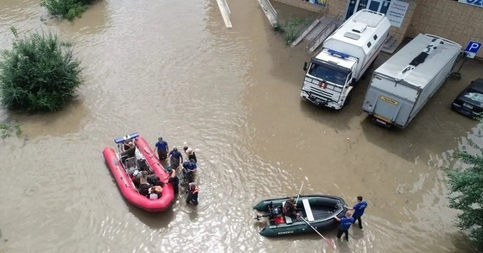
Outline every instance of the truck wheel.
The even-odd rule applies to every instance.
[[[349,93],[349,94],[346,98],[343,105],[344,107],[348,105],[350,102],[352,95],[352,93]]]

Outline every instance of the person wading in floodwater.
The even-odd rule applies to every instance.
[[[197,160],[195,151],[191,148],[187,147],[189,146],[184,146],[183,149],[185,153],[187,156],[187,160],[194,160],[195,163],[197,163]]]
[[[155,153],[157,150],[158,157],[160,161],[163,161],[167,159],[168,154],[169,150],[168,144],[166,141],[165,142],[161,136],[160,138],[159,136],[158,141],[155,145]]]
[[[348,231],[350,227],[353,223],[354,222],[354,218],[351,217],[351,213],[347,211],[344,218],[339,218],[336,216],[333,218],[340,222],[339,228],[337,234],[337,238],[341,238],[344,233],[347,241],[349,241],[349,235]]]
[[[363,228],[361,218],[364,213],[365,209],[367,206],[367,202],[365,201],[363,201],[363,197],[362,196],[358,196],[357,198],[357,202],[354,206],[353,208],[347,208],[350,210],[354,210],[353,216],[352,216],[354,219],[354,224],[357,219],[358,221],[360,230],[361,229]]]
[[[169,153],[170,163],[171,169],[173,169],[177,170],[182,162],[183,164],[183,158],[182,154],[178,151],[177,147],[174,147],[172,151]]]

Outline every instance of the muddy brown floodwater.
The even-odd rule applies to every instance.
[[[71,22],[40,19],[45,12],[36,0],[1,0],[0,5],[0,49],[10,48],[12,40],[9,28],[14,25],[21,33],[36,30],[52,30],[74,43],[76,55],[83,61],[85,85],[79,90],[79,98],[61,112],[47,115],[13,115],[1,110],[0,118],[19,121],[25,131],[21,137],[0,141],[0,170],[3,180],[0,186],[0,252],[212,252],[473,252],[467,237],[455,227],[456,212],[448,208],[443,174],[439,167],[453,164],[452,153],[471,148],[471,143],[480,143],[476,122],[448,110],[452,99],[481,68],[482,63],[467,61],[461,82],[450,81],[430,102],[405,131],[389,131],[369,123],[360,107],[368,80],[361,82],[350,105],[338,112],[318,108],[300,101],[299,92],[303,76],[302,65],[309,58],[302,48],[287,49],[271,29],[256,1],[229,1],[234,29],[225,28],[215,1],[198,0],[190,1],[101,1],[90,8],[81,18]],[[136,130],[153,143],[161,134],[172,147],[187,144],[196,148],[200,166],[200,205],[196,208],[187,206],[179,198],[172,210],[161,214],[148,214],[133,207],[123,200],[102,157],[102,148],[113,144],[112,139]],[[340,195],[351,205],[359,193],[369,201],[364,230],[351,229],[351,242],[339,242],[335,251],[314,235],[266,239],[257,234],[262,225],[253,220],[252,206],[262,198],[296,194],[303,178],[308,180],[302,192]],[[327,231],[324,236],[335,239],[335,231]],[[381,64],[385,56],[380,56],[376,65]]]

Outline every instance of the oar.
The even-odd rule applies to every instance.
[[[305,219],[301,216],[299,217],[309,226],[320,236],[326,241],[329,246],[330,246],[334,249],[335,249],[335,245],[333,241],[326,238],[315,228]]]
[[[295,204],[297,204],[300,197],[301,192],[304,184],[304,182],[303,180],[300,188],[300,189],[298,193],[297,200],[296,198]]]
[[[297,204],[300,197],[301,192],[304,184],[305,180],[308,180],[306,176],[304,182],[303,180],[299,191],[297,198],[295,202],[295,204]]]

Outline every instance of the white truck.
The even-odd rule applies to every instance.
[[[310,63],[305,62],[304,66],[305,76],[301,91],[301,96],[303,100],[307,100],[317,105],[321,105],[338,110],[350,102],[350,97],[353,86],[363,75],[372,64],[381,50],[384,42],[386,40],[390,26],[388,18],[383,14],[364,9],[359,11],[348,19],[333,33],[323,42],[321,51],[316,56],[312,58]]]
[[[426,34],[419,34],[382,65],[375,70],[369,86],[366,92],[362,108],[375,123],[388,127],[395,126],[402,129],[407,126],[422,108],[443,84],[451,73],[459,55],[462,49],[461,45],[449,40],[437,36]]]

